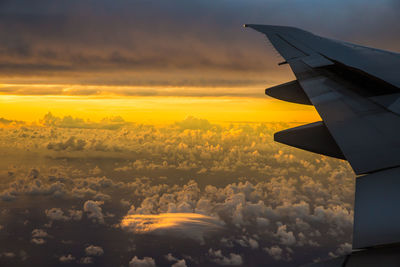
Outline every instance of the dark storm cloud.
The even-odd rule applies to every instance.
[[[1,1],[0,52],[2,80],[18,77],[36,76],[65,82],[107,84],[160,84],[195,85],[245,83],[254,79],[260,84],[267,71],[271,77],[280,70],[275,66],[278,60],[270,49],[266,48],[263,36],[252,32],[243,30],[240,26],[244,23],[256,23],[294,25],[326,36],[397,51],[400,41],[397,35],[400,26],[398,14],[399,6],[396,1],[381,1],[377,4],[373,1],[273,1],[202,0],[186,1],[179,0],[161,1],[112,1],[104,0],[90,1],[56,1],[42,0],[36,1],[18,0],[16,1]],[[145,71],[149,77],[139,78]],[[177,70],[183,72],[176,75]]]

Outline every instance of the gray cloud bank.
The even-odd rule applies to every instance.
[[[25,0],[10,1],[2,0],[0,6],[0,59],[1,81],[10,83],[21,82],[49,82],[65,84],[131,85],[225,86],[240,86],[276,83],[290,77],[290,73],[283,73],[276,65],[278,59],[266,45],[263,36],[240,28],[243,23],[255,23],[278,24],[298,26],[322,35],[398,51],[400,41],[397,34],[400,30],[398,1],[363,1],[359,0],[345,1],[261,1],[257,0],[249,1],[228,0],[218,1],[205,0],[185,1],[176,0],[164,1],[111,1],[105,0],[87,1],[58,1],[42,0],[33,2]]]

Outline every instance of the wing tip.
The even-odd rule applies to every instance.
[[[300,31],[306,32],[306,31],[302,29],[297,27],[281,25],[263,24],[243,24],[243,27],[246,28],[251,28],[257,31],[261,32],[265,34],[271,33],[275,33],[283,30]]]

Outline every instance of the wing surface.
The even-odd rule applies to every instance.
[[[250,24],[244,26],[252,28],[266,35],[275,48],[290,66],[296,77],[298,84],[323,119],[323,123],[346,159],[357,174],[363,174],[400,166],[400,54],[380,50],[324,38],[296,28],[288,27]],[[297,147],[316,147],[302,144],[298,144]],[[301,138],[300,142],[313,139],[307,138]],[[273,95],[279,95],[275,86]],[[289,86],[283,85],[286,90],[290,90]],[[294,88],[293,82],[289,85]]]

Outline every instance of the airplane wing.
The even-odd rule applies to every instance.
[[[302,104],[313,105],[316,109],[323,121],[301,126],[276,133],[274,137],[275,141],[320,154],[347,160],[357,175],[354,214],[353,249],[377,247],[395,243],[400,244],[400,215],[398,208],[400,199],[400,54],[343,42],[321,37],[300,29],[291,27],[248,24],[244,27],[249,27],[264,34],[284,59],[279,65],[289,64],[297,79],[293,81],[267,89],[266,94],[282,100]],[[367,259],[357,256],[353,253],[345,266],[366,266],[355,262]]]
[[[345,159],[349,162],[356,174],[363,174],[400,166],[400,54],[370,48],[320,37],[300,29],[290,27],[248,24],[246,26],[265,34],[275,48],[285,60],[282,64],[289,64],[298,80],[269,89],[266,93],[277,98],[288,101],[314,105],[324,122],[305,126],[275,134],[276,141],[288,144],[319,153]],[[317,135],[321,139],[314,139]]]

